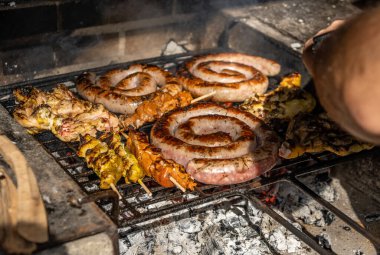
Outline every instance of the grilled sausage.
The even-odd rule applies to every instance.
[[[78,93],[84,98],[92,102],[103,104],[109,111],[125,114],[133,114],[138,106],[144,101],[152,97],[154,92],[166,84],[175,80],[175,79],[170,73],[159,68],[160,67],[135,64],[126,69],[118,69],[110,71],[103,75],[104,76],[96,77],[96,73],[86,72],[79,76],[76,84]]]
[[[214,103],[199,103],[175,110],[165,115],[154,124],[151,133],[151,143],[160,149],[165,158],[173,160],[185,166],[189,174],[196,180],[204,183],[221,185],[239,183],[252,179],[272,168],[276,162],[279,142],[277,136],[271,131],[265,128],[261,121],[252,115],[234,108],[225,108]]]
[[[194,58],[185,64],[184,68],[179,71],[179,81],[184,88],[192,93],[196,97],[201,96],[216,91],[215,95],[212,98],[213,101],[226,102],[240,102],[250,97],[255,93],[260,94],[264,93],[267,89],[268,85],[268,80],[267,75],[272,76],[280,73],[280,65],[273,61],[261,57],[248,55],[239,53],[220,53],[202,56]]]

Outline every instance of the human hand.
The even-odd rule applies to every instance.
[[[305,65],[309,72],[313,75],[313,63],[314,57],[313,50],[313,46],[316,42],[315,38],[324,34],[326,34],[331,32],[337,29],[347,22],[344,20],[335,20],[327,27],[319,31],[312,37],[307,40],[304,45],[302,56],[303,61]]]

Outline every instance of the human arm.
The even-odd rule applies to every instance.
[[[320,43],[320,44],[313,52],[311,40],[307,42],[303,53],[303,59],[306,66],[313,77],[316,89],[320,102],[331,118],[337,122],[341,127],[360,139],[374,143],[380,144],[380,24],[380,7],[366,12],[344,23],[334,23],[328,30],[336,30]],[[321,31],[322,34],[327,31]]]

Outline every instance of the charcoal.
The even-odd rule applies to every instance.
[[[316,236],[318,244],[322,247],[326,249],[331,250],[331,243],[330,238],[326,233],[322,233],[322,234]]]
[[[379,221],[380,219],[380,213],[375,213],[365,216],[365,221],[368,223],[376,221]]]

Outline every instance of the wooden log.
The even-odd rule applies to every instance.
[[[17,204],[17,230],[20,235],[28,241],[40,243],[48,241],[48,228],[47,217],[43,202],[40,194],[36,179],[32,170],[27,163],[26,159],[18,148],[4,135],[0,135],[0,153],[16,174],[17,182],[17,195],[18,199]]]
[[[0,168],[0,245],[6,252],[11,253],[31,254],[37,247],[35,243],[29,241],[20,236],[17,230],[17,204],[18,206],[17,192],[16,188],[11,179],[4,170]]]

